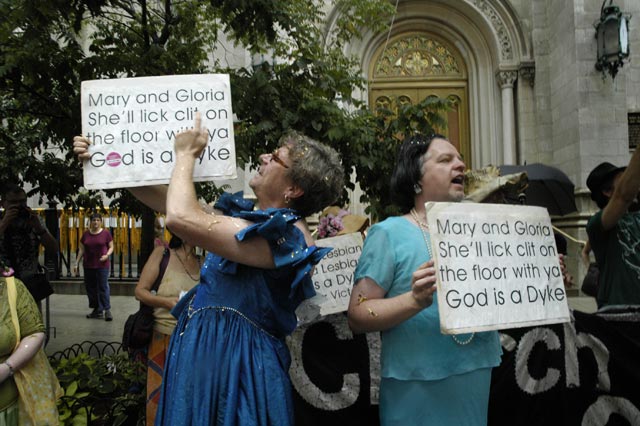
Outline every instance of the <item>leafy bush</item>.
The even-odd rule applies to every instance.
[[[125,352],[94,357],[84,352],[70,358],[51,359],[51,363],[64,390],[64,395],[58,403],[61,425],[144,425],[146,367],[142,362],[130,359]]]

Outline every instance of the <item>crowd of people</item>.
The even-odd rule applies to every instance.
[[[344,188],[344,171],[337,151],[302,134],[286,133],[273,153],[261,154],[259,168],[249,184],[256,197],[255,205],[238,194],[223,194],[213,207],[198,201],[192,175],[198,157],[207,144],[207,132],[197,115],[194,127],[177,135],[175,142],[176,159],[169,185],[128,188],[136,198],[165,217],[172,238],[164,242],[164,224],[157,220],[155,248],[142,271],[135,291],[136,299],[154,308],[154,335],[147,351],[147,424],[285,425],[294,423],[292,387],[287,373],[291,362],[285,339],[297,326],[296,306],[314,294],[311,277],[314,267],[331,249],[317,246],[304,218],[334,203]],[[348,312],[349,327],[356,333],[381,332],[380,424],[422,424],[426,417],[434,424],[486,425],[492,370],[501,363],[501,347],[497,331],[450,335],[440,333],[435,268],[424,204],[429,201],[459,202],[464,198],[465,166],[457,149],[442,135],[411,134],[400,145],[389,190],[401,214],[370,226],[354,277]],[[601,271],[597,297],[598,307],[640,303],[640,214],[635,207],[640,189],[640,155],[637,149],[627,168],[604,163],[595,168],[586,181],[600,210],[588,223],[589,242]],[[18,425],[17,392],[10,377],[31,359],[27,343],[41,346],[44,334],[40,314],[20,281],[16,279],[22,336],[10,335],[4,301],[0,306],[0,408],[0,424]],[[16,271],[16,278],[27,278],[38,245],[56,243],[42,222],[26,206],[26,193],[12,186],[3,193],[4,216],[0,222],[0,254]],[[111,319],[108,275],[114,240],[97,213],[90,217],[90,228],[83,234],[77,260],[83,260],[84,278],[91,311],[86,317]],[[90,157],[90,140],[80,135],[73,140],[73,152],[84,162]],[[207,253],[203,263],[194,251],[197,246]],[[27,238],[17,238],[15,229],[22,229]],[[0,299],[7,296],[0,281]],[[30,260],[18,262],[16,253]],[[159,288],[151,289],[161,275]]]

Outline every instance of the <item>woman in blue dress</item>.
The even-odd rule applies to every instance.
[[[293,403],[288,373],[290,358],[284,338],[296,327],[295,309],[301,301],[314,295],[311,277],[313,266],[331,249],[317,248],[303,218],[333,203],[343,189],[344,172],[338,154],[332,149],[302,135],[292,134],[284,136],[274,153],[261,155],[259,170],[249,183],[257,198],[256,208],[239,194],[222,196],[213,209],[200,205],[197,199],[192,179],[195,161],[207,144],[207,133],[197,117],[194,128],[178,135],[175,142],[176,162],[169,186],[158,186],[130,189],[135,196],[154,210],[165,212],[167,225],[184,240],[209,252],[201,271],[201,282],[180,300],[172,312],[179,320],[170,343],[165,369],[162,394],[156,417],[156,425],[293,425]],[[76,136],[73,150],[82,159],[88,158],[88,139]]]
[[[401,146],[391,183],[392,197],[405,215],[386,219],[370,228],[355,273],[348,313],[350,326],[354,332],[380,331],[382,343],[379,407],[381,425],[444,425],[485,426],[487,422],[491,370],[500,363],[501,349],[497,332],[474,333],[458,336],[440,333],[436,291],[436,275],[430,247],[430,236],[425,213],[425,201],[459,202],[464,198],[464,164],[456,148],[442,136],[411,135]]]

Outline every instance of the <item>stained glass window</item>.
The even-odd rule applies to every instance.
[[[438,41],[422,35],[410,35],[395,41],[387,47],[378,59],[374,69],[373,78],[443,76],[461,76],[462,72],[457,59],[446,46]]]

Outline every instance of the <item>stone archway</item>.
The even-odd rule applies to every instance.
[[[532,76],[533,64],[530,46],[515,12],[508,0],[410,0],[399,1],[393,27],[389,33],[380,34],[366,33],[361,40],[347,47],[348,53],[361,57],[361,66],[375,90],[376,81],[372,74],[373,66],[383,47],[410,34],[429,34],[456,50],[466,69],[466,88],[468,111],[469,167],[477,168],[489,164],[517,163],[519,148],[517,139],[518,133],[515,104],[520,101],[515,97],[515,93],[529,102],[533,102],[532,89],[529,83],[520,84],[523,71]],[[339,11],[335,10],[330,16],[328,33]],[[369,92],[361,94],[363,100],[372,101]]]

